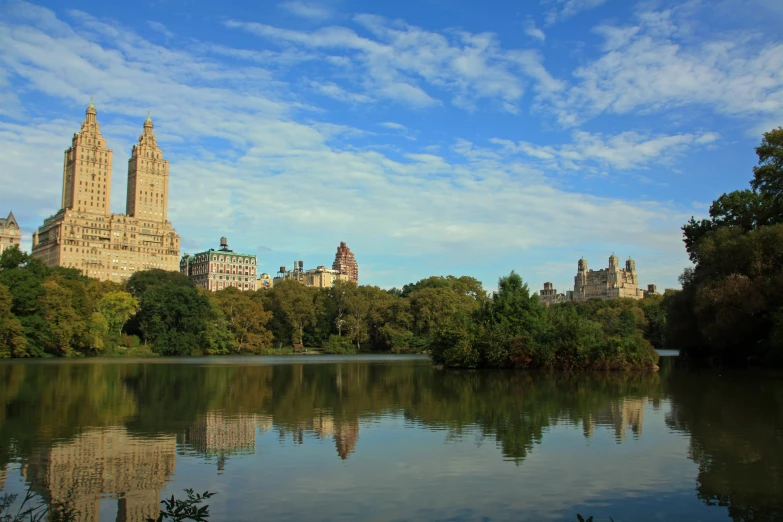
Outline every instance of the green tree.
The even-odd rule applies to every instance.
[[[292,344],[303,342],[305,328],[316,324],[317,318],[317,310],[315,302],[317,290],[305,286],[295,281],[289,280],[276,285],[272,290],[272,299],[275,307],[279,312],[288,330]]]
[[[12,303],[11,294],[5,286],[0,283],[0,358],[15,357],[30,357],[26,349],[27,343],[21,323],[12,313]]]
[[[244,292],[232,287],[228,288],[214,293],[213,298],[220,308],[227,323],[228,329],[234,336],[240,351],[253,352],[269,346],[272,340],[272,334],[265,328],[271,318],[272,314],[264,310],[263,304],[257,300],[253,300],[248,292]]]
[[[46,329],[44,337],[45,348],[49,353],[58,355],[71,356],[75,354],[74,348],[77,344],[79,337],[83,335],[86,325],[83,317],[81,317],[74,305],[74,294],[62,282],[52,278],[47,278],[42,284],[44,293],[40,298],[42,305],[43,317],[46,322]]]
[[[783,223],[783,128],[779,127],[764,134],[761,144],[755,150],[759,159],[758,166],[753,168],[753,178],[751,182],[752,189],[760,191],[761,195],[769,199],[771,208],[770,218],[773,223]]]
[[[115,332],[120,335],[125,324],[139,309],[139,301],[129,293],[121,290],[115,290],[104,294],[97,302],[97,308],[105,320],[110,331]]]
[[[206,338],[209,321],[215,319],[215,312],[208,297],[200,293],[186,276],[177,273],[160,270],[136,272],[129,280],[127,286],[131,294],[139,300],[139,309],[133,321],[128,323],[128,331],[139,333],[145,342],[151,342],[156,352],[165,355],[190,355],[203,353],[209,339],[215,341],[214,337]]]
[[[361,351],[361,343],[369,339],[369,333],[368,316],[371,304],[370,299],[366,292],[362,289],[346,297],[346,319],[345,324],[348,336],[352,341],[356,343],[357,350]]]

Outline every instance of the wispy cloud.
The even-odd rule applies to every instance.
[[[159,22],[153,21],[147,21],[147,25],[153,30],[163,35],[169,39],[175,37],[175,34],[168,29],[165,25]]]
[[[537,27],[535,23],[532,19],[529,19],[524,22],[523,27],[525,34],[541,42],[545,42],[546,36],[543,30]]]
[[[637,25],[601,25],[594,30],[603,37],[602,54],[574,71],[574,83],[568,90],[541,94],[557,113],[561,124],[572,125],[605,112],[624,114],[665,110],[685,105],[709,106],[719,113],[735,117],[753,117],[780,121],[783,116],[783,45],[779,42],[762,43],[749,36],[711,34],[709,39],[693,41],[695,37],[682,33],[682,27],[690,22],[681,18],[677,10],[639,13]]]
[[[398,123],[392,122],[383,122],[378,125],[385,127],[389,129],[404,131],[408,129],[403,125]]]
[[[572,17],[581,12],[595,8],[604,4],[608,0],[542,0],[541,4],[549,7],[546,13],[546,21],[547,25],[551,25],[559,21],[562,21]]]
[[[500,146],[504,151],[524,155],[550,166],[563,169],[587,172],[596,167],[623,170],[648,168],[653,164],[666,164],[687,151],[715,143],[721,137],[715,132],[705,132],[697,134],[689,133],[673,135],[649,135],[631,131],[609,136],[577,130],[573,135],[573,142],[557,146],[539,146],[529,142],[515,142],[494,138],[489,141]]]
[[[331,10],[324,6],[314,3],[295,0],[293,1],[288,1],[280,3],[280,7],[297,16],[313,20],[322,21],[331,18],[332,14]]]
[[[356,80],[362,83],[365,95],[389,99],[416,107],[429,107],[441,104],[439,93],[451,93],[451,104],[473,111],[480,100],[495,100],[499,109],[514,113],[520,112],[518,105],[524,93],[529,64],[519,62],[520,51],[504,51],[496,37],[490,33],[473,34],[463,31],[451,31],[444,34],[424,30],[418,27],[372,15],[355,15],[354,22],[372,34],[373,38],[360,36],[353,29],[343,26],[330,26],[307,32],[280,28],[258,23],[227,19],[224,23],[227,27],[244,30],[277,44],[293,45],[297,48],[328,53],[341,53],[341,59],[349,58],[356,69]],[[536,61],[536,55],[528,55],[527,62]]]

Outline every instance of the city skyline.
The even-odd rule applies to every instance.
[[[13,211],[23,230],[23,248],[29,251],[33,229],[58,209],[61,156],[90,96],[94,95],[108,147],[125,159],[138,131],[138,115],[153,111],[160,143],[172,165],[168,215],[182,237],[182,253],[230,234],[237,250],[257,254],[261,273],[299,258],[325,265],[336,242],[346,241],[360,258],[363,284],[396,287],[432,275],[471,275],[493,289],[499,276],[516,269],[534,292],[549,280],[559,289],[572,286],[574,258],[635,257],[644,281],[671,288],[688,263],[679,228],[691,215],[704,216],[709,202],[723,192],[746,187],[761,133],[783,123],[783,81],[774,71],[783,58],[783,46],[778,42],[783,11],[775,1],[700,3],[553,0],[524,6],[500,3],[484,10],[472,2],[381,5],[347,1],[269,3],[251,12],[234,5],[151,3],[144,11],[83,0],[66,9],[55,3],[10,2],[0,7],[0,39],[5,50],[0,61],[0,134],[9,151],[0,160],[4,191],[0,211]],[[124,164],[113,165],[111,212],[122,213]]]

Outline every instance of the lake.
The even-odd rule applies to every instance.
[[[594,515],[596,521],[651,520],[682,521],[773,520],[783,519],[783,380],[778,372],[676,369],[671,357],[662,358],[660,371],[652,374],[606,374],[548,375],[506,371],[437,371],[422,357],[366,356],[297,356],[132,360],[58,360],[0,363],[0,489],[11,493],[31,490],[47,499],[71,496],[83,520],[141,521],[156,508],[162,496],[181,495],[184,488],[218,492],[208,503],[214,521],[403,520],[576,520],[576,514]]]

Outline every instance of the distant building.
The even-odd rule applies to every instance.
[[[190,278],[196,286],[212,291],[216,291],[231,287],[244,291],[256,289],[256,255],[236,253],[228,248],[227,239],[222,237],[219,251],[213,249],[190,256],[187,252],[183,255],[180,261],[180,272]]]
[[[79,269],[85,276],[122,283],[137,271],[152,269],[176,271],[180,248],[180,238],[167,217],[169,190],[169,161],[164,159],[162,151],[157,145],[153,122],[148,114],[137,143],[133,146],[128,164],[126,214],[110,214],[113,153],[101,133],[95,106],[91,101],[80,130],[73,135],[71,147],[64,152],[61,209],[44,221],[33,235],[32,256],[51,266],[62,266]]]
[[[305,285],[310,287],[321,288],[331,288],[336,281],[345,281],[350,280],[350,276],[337,270],[327,268],[323,266],[319,266],[315,269],[310,269],[305,272]]]
[[[654,295],[658,295],[657,288],[658,287],[654,284],[647,284],[647,289],[644,293],[645,297]]]
[[[294,280],[308,287],[323,288],[331,288],[336,281],[345,281],[350,280],[350,276],[337,270],[329,269],[324,266],[319,266],[314,269],[304,270],[304,261],[300,260],[294,262],[294,270],[287,271],[285,266],[281,266],[279,271],[272,282],[272,287],[286,280]]]
[[[358,285],[359,277],[359,269],[358,264],[353,253],[345,242],[341,242],[337,249],[335,260],[332,265],[332,269],[342,274],[348,275],[350,281],[352,281]]]
[[[274,284],[274,279],[267,273],[261,273],[258,277],[256,284],[256,290],[267,290],[272,288]]]
[[[19,245],[21,240],[21,233],[20,228],[12,212],[11,211],[6,219],[0,218],[0,255],[5,248],[11,248]]]
[[[619,269],[619,258],[613,254],[609,259],[609,267],[598,271],[588,270],[587,261],[583,258],[578,261],[578,270],[575,280],[573,295],[573,301],[580,301],[595,298],[605,299],[620,298],[642,299],[645,293],[639,286],[635,263],[630,257],[626,262],[624,270]]]
[[[566,296],[562,293],[558,294],[556,289],[553,288],[553,284],[550,282],[544,282],[544,289],[539,291],[539,302],[543,305],[548,307],[552,304],[563,302],[567,300]]]

